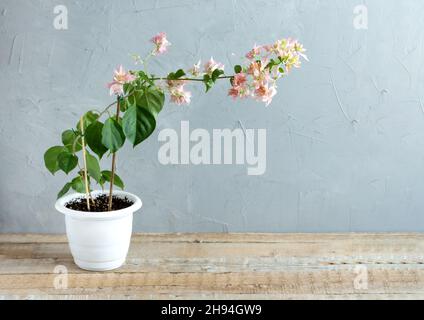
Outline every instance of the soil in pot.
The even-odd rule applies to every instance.
[[[90,211],[88,211],[86,199],[84,198],[79,198],[72,201],[66,203],[65,207],[72,210],[86,212],[108,212],[109,195],[97,195],[99,196],[93,197],[93,201],[90,201]],[[125,197],[124,198],[115,196],[113,197],[112,211],[122,210],[132,206],[134,202]]]

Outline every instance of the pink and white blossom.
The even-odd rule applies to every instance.
[[[261,85],[255,90],[254,94],[257,100],[264,102],[267,106],[271,103],[273,98],[277,93],[276,87],[274,85],[270,86],[266,85]]]
[[[125,71],[122,65],[114,71],[114,73],[113,82],[109,83],[108,86],[111,95],[123,95],[124,91],[124,87],[123,89],[124,84],[130,83],[137,79],[137,77],[129,72]]]
[[[241,98],[250,97],[269,105],[277,93],[276,81],[289,73],[291,69],[300,67],[303,59],[309,61],[305,53],[306,51],[302,44],[295,40],[290,38],[286,38],[267,45],[255,45],[245,56],[247,60],[245,64],[236,68],[239,72],[231,77],[219,77],[222,78],[231,78],[231,86],[228,91],[228,95],[234,98]],[[186,90],[185,86],[189,80],[198,81],[204,81],[209,88],[211,79],[215,83],[216,78],[212,76],[216,70],[220,70],[224,71],[225,66],[221,63],[216,61],[212,58],[203,65],[200,60],[189,69],[187,70],[187,74],[196,78],[182,77],[183,80],[163,80],[161,90],[168,92],[171,102],[181,105],[191,103],[192,93]],[[139,73],[126,72],[121,65],[114,73],[113,83],[108,84],[111,94],[120,95],[124,95],[124,85],[132,82],[138,78],[134,75]],[[162,32],[153,37],[151,40],[155,47],[151,54],[155,56],[165,53],[171,44],[167,39],[166,33]],[[132,55],[137,65],[144,62],[139,55]],[[152,78],[147,80],[153,81],[163,79],[163,78]],[[210,76],[202,79],[206,75]]]
[[[243,86],[245,85],[247,81],[247,77],[245,73],[241,72],[241,73],[236,74],[233,79],[233,86],[240,87],[238,86]]]
[[[201,75],[201,60],[199,60],[197,64],[193,65],[193,66],[190,70],[189,68],[189,73],[193,76],[197,77]]]
[[[296,41],[294,45],[294,49],[296,53],[307,61],[309,61],[309,60],[306,54],[303,53],[306,52],[306,49],[303,47],[304,46],[297,41]]]
[[[300,68],[303,59],[308,60],[303,45],[296,40],[289,38],[279,40],[269,45],[259,46],[255,45],[252,50],[246,53],[247,63],[243,68],[245,75],[234,75],[232,82],[232,86],[229,90],[228,95],[237,98],[250,96],[269,105],[277,93],[276,81],[288,73],[293,68]]]
[[[191,103],[191,99],[192,95],[191,92],[182,90],[173,90],[175,91],[171,91],[171,102],[176,104],[179,105],[187,105]]]
[[[261,48],[263,47],[258,46],[255,44],[254,48],[246,54],[246,58],[250,60],[253,60],[257,58],[261,53]]]
[[[261,47],[267,52],[271,52],[273,47],[272,45],[265,45]]]
[[[232,82],[232,86],[229,90],[228,95],[234,98],[234,99],[238,98],[242,98],[246,97],[250,95],[250,89],[247,80],[247,75],[244,73],[238,73],[233,77]]]
[[[167,83],[167,89],[170,95],[171,101],[172,102],[178,105],[187,105],[191,103],[191,99],[192,95],[191,92],[185,90],[184,85],[185,87],[186,81],[180,80],[168,80]]]
[[[161,32],[153,37],[151,40],[151,41],[155,46],[155,47],[152,53],[155,56],[163,54],[166,52],[167,52],[168,48],[171,44],[167,39],[167,35],[165,32]]]
[[[212,75],[215,70],[220,70],[224,71],[225,67],[222,63],[216,62],[212,56],[211,59],[205,64],[204,69],[204,73],[209,74],[207,75]]]
[[[248,67],[248,74],[252,76],[254,78],[259,78],[262,74],[264,70],[264,67],[261,61],[254,61],[250,63]]]

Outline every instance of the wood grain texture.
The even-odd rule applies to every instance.
[[[134,236],[126,265],[117,271],[104,273],[94,273],[81,270],[74,265],[65,237],[61,235],[20,235],[2,234],[0,238],[0,296],[4,298],[21,299],[396,299],[424,299],[424,235],[420,234],[142,234]],[[58,273],[65,267],[67,272],[65,289],[64,276]]]

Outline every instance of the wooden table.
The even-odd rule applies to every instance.
[[[14,235],[2,234],[0,238],[0,298],[25,299],[393,299],[424,299],[424,235],[418,234],[221,234],[142,234],[134,236],[126,266],[114,272],[102,273],[93,273],[80,270],[74,265],[64,236],[40,235]]]

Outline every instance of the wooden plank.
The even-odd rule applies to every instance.
[[[54,277],[50,276],[34,276],[30,275],[20,276],[13,276],[6,279],[0,277],[0,282],[8,288],[0,289],[0,294],[5,293],[10,296],[19,289],[27,295],[33,290],[45,292],[49,295],[76,295],[89,297],[93,295],[100,296],[107,298],[112,295],[125,297],[137,295],[147,295],[156,296],[167,293],[170,299],[175,295],[181,296],[198,294],[205,297],[231,295],[235,297],[239,295],[245,296],[249,295],[256,296],[260,295],[273,297],[290,296],[298,298],[316,296],[350,297],[362,295],[371,296],[408,295],[423,299],[423,272],[418,273],[412,272],[407,273],[393,272],[370,272],[370,281],[368,290],[355,290],[352,284],[353,274],[349,272],[337,271],[339,272],[327,273],[320,272],[314,273],[260,273],[250,274],[242,273],[220,274],[216,273],[210,274],[144,274],[80,275],[69,275],[69,289],[63,290],[55,290],[53,286]]]
[[[24,299],[28,300],[35,299],[53,300],[51,299],[70,300],[101,300],[105,299],[122,300],[138,299],[145,300],[170,300],[168,299],[181,300],[187,299],[196,300],[235,300],[239,299],[246,300],[296,300],[300,299],[311,300],[318,300],[322,299],[337,300],[345,299],[352,300],[363,300],[367,299],[380,300],[394,299],[401,300],[413,300],[417,299],[417,293],[393,294],[357,293],[348,295],[344,294],[327,294],[323,295],[315,294],[275,294],[271,293],[261,294],[241,293],[235,294],[206,292],[202,293],[187,290],[181,291],[174,288],[157,288],[152,292],[152,288],[139,288],[123,290],[117,290],[100,288],[91,291],[87,290],[83,295],[80,290],[76,290],[70,289],[65,292],[52,289],[41,290],[37,289],[13,290],[9,290],[7,297],[10,299]],[[0,299],[3,293],[0,290]]]
[[[424,293],[424,270],[373,269],[368,272],[369,280],[368,289],[364,290],[355,289],[354,282],[356,275],[353,270],[345,269],[337,270],[292,271],[268,272],[240,272],[218,273],[159,273],[155,272],[147,273],[111,273],[103,274],[97,273],[69,274],[67,288],[72,289],[79,289],[82,295],[87,289],[108,288],[115,291],[137,288],[153,292],[158,289],[171,287],[180,290],[189,290],[199,292],[259,294],[269,293],[276,294],[352,294],[356,293],[381,294],[391,294]],[[56,275],[19,274],[21,275],[0,275],[1,291],[12,289],[54,289]],[[67,290],[57,290],[63,294]]]
[[[220,258],[202,258],[198,259],[162,258],[151,259],[129,258],[125,266],[114,272],[137,273],[164,272],[178,273],[179,272],[247,272],[252,271],[277,272],[283,270],[337,270],[341,268],[354,268],[358,266],[363,265],[369,269],[384,268],[395,268],[399,270],[404,270],[410,268],[421,270],[424,266],[424,261],[406,260],[403,258],[381,258],[376,260],[352,257],[326,258],[318,259],[315,262],[307,258],[303,259],[267,258],[259,258],[255,257],[243,259],[233,258],[224,259]],[[8,259],[1,262],[0,269],[0,274],[4,275],[11,274],[52,274],[57,266],[65,266],[70,273],[86,273],[84,271],[75,266],[71,257],[60,259],[37,259],[36,263],[30,259]]]
[[[160,234],[151,233],[147,234],[134,234],[132,242],[212,242],[217,243],[226,242],[235,243],[240,242],[244,243],[259,242],[315,242],[340,240],[341,241],[349,241],[353,240],[357,241],[366,240],[373,240],[386,242],[394,242],[398,240],[409,242],[409,243],[424,239],[424,234],[418,233],[382,233],[376,234],[364,233],[348,233],[315,234],[311,233],[305,234],[300,233],[294,234],[287,233],[283,234],[279,233],[226,233],[218,234],[214,233],[188,234],[177,233],[171,234]],[[0,243],[67,243],[66,236],[62,235],[40,234],[0,234]]]
[[[371,258],[376,261],[391,258],[411,260],[419,262],[423,260],[423,250],[422,245],[414,244],[396,243],[380,244],[375,242],[367,244],[367,242],[357,243],[330,242],[314,243],[250,243],[246,245],[242,243],[229,243],[225,244],[215,243],[194,243],[190,244],[180,243],[133,243],[128,258],[154,259],[160,257],[164,259],[177,257],[186,259],[197,258],[209,258],[218,257],[223,259],[236,257],[245,258],[254,257],[282,259],[302,258],[321,259],[328,258],[348,259],[353,256],[357,259],[366,259]],[[61,259],[70,258],[70,253],[66,243],[46,243],[40,244],[35,243],[31,244],[0,244],[0,256],[9,259],[47,259],[52,258]]]
[[[79,269],[74,265],[64,236],[34,235],[0,235],[0,296],[12,298],[83,298],[178,299],[191,298],[220,299],[255,298],[278,299],[321,298],[338,299],[342,298],[353,299],[363,298],[382,299],[392,298],[405,299],[424,299],[424,235],[417,234],[223,234],[143,234],[134,236],[126,266],[114,272],[102,273],[91,273]],[[59,275],[54,273],[58,264],[67,267],[68,289],[56,290],[53,285]],[[359,290],[354,286],[358,275],[358,266],[364,269],[368,278],[368,288]]]

